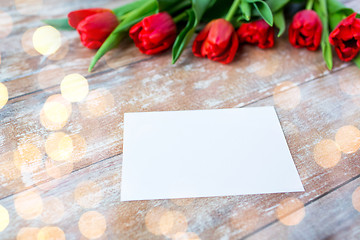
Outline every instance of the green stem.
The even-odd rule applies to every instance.
[[[177,23],[182,20],[186,18],[187,16],[187,12],[184,12],[180,14],[173,18],[173,20],[176,24]]]
[[[314,2],[314,0],[308,0],[306,5],[306,9],[308,10],[312,10]]]
[[[241,0],[234,0],[234,2],[233,2],[231,7],[226,16],[225,19],[226,20],[230,22],[232,19],[237,10],[239,5],[240,5]]]
[[[182,1],[181,3],[177,4],[175,4],[175,6],[168,9],[163,10],[167,12],[171,15],[174,14],[179,11],[183,9],[183,8],[187,8],[191,6],[191,1]]]

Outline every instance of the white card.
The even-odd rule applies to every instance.
[[[125,113],[125,118],[121,194],[121,201],[203,197],[268,193],[305,191],[303,187],[289,150],[274,108],[270,107],[258,107],[256,108],[244,108],[212,110],[130,113]]]

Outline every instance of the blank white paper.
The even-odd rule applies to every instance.
[[[270,107],[258,107],[254,108],[244,108],[211,110],[129,113],[125,113],[124,122],[124,136],[121,193],[121,201],[203,197],[288,192],[304,191],[302,184],[295,166],[274,108]]]

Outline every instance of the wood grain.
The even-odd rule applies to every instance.
[[[285,37],[278,40],[274,49],[264,50],[246,45],[241,48],[234,62],[227,66],[194,57],[188,47],[176,65],[171,65],[169,51],[154,58],[143,55],[127,40],[121,48],[112,51],[98,64],[93,73],[87,73],[87,67],[94,52],[82,47],[75,32],[62,32],[64,46],[69,48],[63,59],[53,60],[39,56],[31,56],[25,52],[21,44],[21,38],[27,29],[41,26],[40,19],[59,17],[74,9],[102,5],[112,8],[120,3],[113,1],[93,1],[89,3],[82,1],[46,1],[40,13],[32,16],[22,16],[11,3],[0,9],[9,13],[15,25],[10,35],[1,41],[1,80],[8,89],[10,100],[0,112],[0,204],[6,208],[10,215],[10,224],[0,235],[0,239],[14,239],[22,227],[41,228],[49,224],[47,212],[54,212],[51,225],[57,226],[64,231],[67,239],[86,239],[79,231],[78,222],[83,213],[94,210],[102,214],[106,220],[106,230],[101,239],[165,239],[164,235],[159,235],[159,222],[151,218],[151,213],[157,210],[161,213],[175,211],[186,218],[188,232],[194,232],[202,239],[239,239],[244,237],[251,239],[355,239],[359,231],[359,214],[351,204],[351,195],[359,184],[359,153],[341,154],[341,159],[333,168],[324,168],[317,164],[314,157],[314,148],[324,139],[335,140],[336,134],[341,127],[351,125],[360,128],[359,112],[360,100],[359,70],[351,64],[335,60],[335,69],[331,72],[327,71],[320,51],[312,52],[292,48]],[[290,149],[306,191],[302,193],[274,194],[205,198],[173,201],[167,200],[128,202],[120,202],[123,112],[205,109],[275,105],[281,123]],[[72,113],[65,126],[59,130],[70,135],[78,134],[86,141],[86,154],[72,163],[51,161],[45,151],[45,142],[54,131],[48,130],[41,124],[40,113],[47,98],[60,92],[60,83],[63,77],[72,73],[80,73],[88,79],[91,93],[85,101],[72,104]],[[285,226],[276,214],[281,202],[290,197],[296,198],[304,204],[305,218],[294,226]],[[13,164],[13,154],[24,142],[36,145],[43,157],[34,163],[33,170],[27,173],[20,172]],[[33,191],[38,192],[44,204],[41,214],[34,219],[24,220],[14,206],[14,201]],[[78,184],[88,183],[89,179],[95,183],[82,199],[76,198]],[[51,197],[56,197],[65,212],[56,211],[44,203]],[[105,97],[106,111],[88,111],[92,108],[99,109],[98,95]],[[347,6],[360,10],[355,0],[346,2]],[[155,221],[155,228],[146,223],[145,219]],[[178,229],[184,229],[179,222]]]

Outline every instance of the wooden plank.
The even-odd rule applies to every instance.
[[[294,197],[305,203],[310,202],[358,175],[360,166],[357,162],[359,153],[343,154],[340,162],[333,168],[325,169],[317,165],[313,158],[313,148],[320,140],[328,138],[334,139],[335,134],[340,127],[348,124],[360,126],[356,97],[348,95],[344,92],[350,86],[357,86],[355,82],[346,80],[345,84],[342,79],[352,79],[359,74],[360,70],[355,67],[350,67],[334,74],[299,86],[301,97],[300,103],[293,109],[285,110],[280,107],[288,106],[286,102],[278,102],[277,111],[285,133],[293,157],[306,191],[302,193],[273,194],[204,198],[199,198],[189,202],[183,201],[177,202],[166,200],[130,202],[123,203],[119,201],[121,175],[121,156],[106,160],[74,172],[68,177],[60,180],[55,188],[50,188],[56,181],[37,185],[37,189],[47,189],[39,190],[42,197],[55,196],[63,202],[68,210],[63,219],[57,226],[64,230],[70,239],[80,236],[77,224],[81,214],[85,212],[74,200],[74,191],[76,184],[89,179],[96,182],[100,187],[103,196],[99,207],[91,208],[102,213],[107,221],[107,236],[122,239],[162,239],[148,231],[156,232],[151,226],[147,227],[145,223],[145,216],[149,215],[146,219],[152,223],[152,213],[155,207],[162,207],[167,210],[160,209],[160,213],[167,213],[164,218],[165,224],[171,214],[165,211],[179,211],[187,220],[189,232],[194,232],[203,239],[219,239],[220,237],[238,239],[257,229],[261,229],[276,220],[276,208],[281,201],[289,197]],[[8,197],[0,201],[0,204],[8,209],[14,222],[4,233],[15,237],[16,230],[27,225],[38,227],[45,226],[40,220],[23,221],[16,213],[13,206],[13,197]],[[271,96],[250,105],[261,106],[273,104],[274,98]],[[328,231],[320,228],[313,234],[323,234],[322,230]],[[283,92],[290,92],[294,97],[294,90],[288,89]],[[97,195],[93,192],[89,195],[93,197]],[[327,211],[321,211],[326,217]],[[178,228],[183,229],[181,223]],[[165,226],[162,231],[167,231]]]

